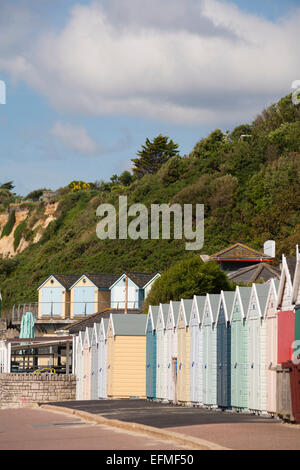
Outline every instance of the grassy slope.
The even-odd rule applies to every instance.
[[[32,245],[15,258],[9,270],[0,269],[0,284],[5,308],[16,302],[23,302],[37,299],[36,287],[52,272],[71,273],[79,274],[85,271],[120,273],[125,270],[148,271],[162,271],[179,260],[196,254],[186,251],[184,241],[170,240],[99,240],[96,235],[96,209],[102,202],[109,202],[117,206],[119,194],[128,194],[128,205],[136,202],[145,204],[178,202],[182,203],[205,203],[205,243],[201,252],[209,254],[237,241],[248,244],[254,248],[261,249],[265,239],[276,239],[278,253],[292,254],[296,243],[300,243],[300,223],[299,218],[300,196],[300,110],[291,105],[291,99],[287,97],[280,101],[278,105],[265,110],[257,119],[250,130],[252,137],[241,143],[238,128],[227,140],[217,131],[197,144],[187,158],[174,157],[156,174],[135,182],[125,190],[121,188],[108,193],[92,191],[65,194],[61,199],[57,215],[58,219],[50,224],[39,243]]]

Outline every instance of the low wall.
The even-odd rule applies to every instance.
[[[0,374],[0,408],[15,408],[23,406],[30,403],[45,402],[67,401],[76,399],[76,379],[75,375],[66,375],[30,374],[26,374],[11,373],[7,374]]]

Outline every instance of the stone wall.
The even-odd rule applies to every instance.
[[[75,375],[64,375],[56,374],[52,375],[46,374],[26,374],[10,373],[8,374],[0,374],[0,408],[17,408],[30,403],[76,400],[76,379]]]

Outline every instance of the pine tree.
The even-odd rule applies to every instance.
[[[178,148],[178,144],[174,143],[173,140],[166,136],[159,135],[151,141],[147,138],[141,150],[136,153],[139,158],[132,159],[134,166],[133,171],[135,175],[141,178],[146,174],[153,174],[157,172],[163,164],[167,162],[172,157],[179,154]]]

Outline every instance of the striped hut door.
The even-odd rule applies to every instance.
[[[191,400],[192,402],[196,402],[196,392],[195,373],[196,367],[195,340],[195,326],[191,326],[190,331],[190,364],[190,392]]]
[[[260,367],[260,379],[259,377],[260,383],[260,405],[259,410],[266,413],[266,374],[267,370],[266,363],[266,322],[264,318],[260,318],[258,322],[260,339],[260,355],[259,359]]]
[[[200,360],[201,362],[200,353],[200,332],[199,325],[197,325],[193,328],[195,329],[194,336],[194,368],[194,380],[195,398],[195,402],[200,404],[201,400],[200,387]]]
[[[146,396],[151,399],[151,390],[152,386],[151,379],[151,368],[150,370],[151,364],[151,346],[152,348],[151,339],[152,333],[149,328],[149,322],[148,321],[148,325],[146,337]]]
[[[172,375],[172,330],[169,328],[167,331],[167,399],[172,402],[172,388],[173,384]]]
[[[157,331],[157,374],[156,378],[157,386],[157,398],[161,399],[162,397],[162,389],[161,372],[161,368],[162,348],[162,344],[161,331]]]
[[[182,339],[183,333],[182,328],[178,328],[178,354],[177,375],[177,398],[180,402],[182,400],[183,392],[183,388],[182,384],[183,380],[182,373],[182,353],[183,355],[182,346],[183,348]]]
[[[198,343],[197,341],[198,349],[197,347],[198,355],[198,359],[199,357],[198,364],[197,382],[198,384],[198,397],[199,403],[203,403],[203,330],[201,325],[198,330]]]
[[[209,392],[208,371],[208,359],[209,353],[208,348],[209,344],[209,340],[208,336],[209,332],[209,326],[205,325],[203,331],[203,336],[204,342],[203,344],[204,348],[203,353],[204,351],[203,360],[203,398],[204,404],[209,404]]]
[[[276,313],[275,316],[271,318],[271,330],[272,334],[271,353],[271,367],[274,368],[277,366],[277,322]],[[277,409],[276,400],[276,394],[277,390],[276,386],[277,382],[277,375],[276,370],[270,370],[270,376],[271,374],[270,383],[271,383],[270,390],[270,406],[271,410],[269,411],[276,413]]]
[[[113,357],[112,353],[113,343],[112,345],[113,339],[109,338],[107,342],[107,356],[106,373],[106,377],[107,385],[106,383],[108,397],[113,395],[112,370],[112,363]]]
[[[255,402],[256,404],[255,398],[256,394],[255,385],[255,322],[253,318],[249,318],[248,323],[248,364],[249,396],[249,409],[255,409]]]
[[[163,367],[162,371],[163,381],[163,388],[162,393],[164,401],[166,398],[167,400],[167,381],[168,353],[167,330],[166,332],[166,329],[163,333]]]
[[[233,407],[237,407],[237,391],[236,389],[237,385],[237,381],[236,377],[237,373],[236,350],[236,339],[237,323],[233,318],[231,329],[232,327],[231,342],[231,379],[232,377],[231,384],[231,391],[232,405]]]
[[[102,342],[100,338],[99,342],[98,351],[98,358],[97,379],[97,397],[100,398],[101,396],[101,383],[102,377],[101,378],[102,365]]]
[[[171,375],[172,373],[171,382],[171,399],[172,401],[176,401],[177,397],[177,379],[178,373],[177,362],[178,352],[177,347],[178,343],[177,330],[173,331],[172,329],[171,338],[172,347],[171,350]]]
[[[260,322],[259,318],[255,318],[255,348],[254,352],[255,360],[255,388],[256,392],[255,397],[255,410],[260,410],[261,408],[261,401],[262,397],[261,395],[262,387],[262,383],[261,378],[262,380],[261,359],[260,336],[260,326],[259,322]]]

